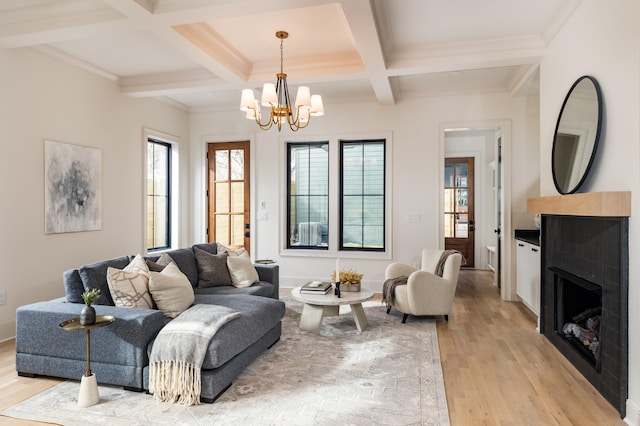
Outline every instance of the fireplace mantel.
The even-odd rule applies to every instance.
[[[611,192],[594,192],[542,197],[534,198],[529,198],[527,202],[527,212],[554,215],[560,215],[606,217],[631,217],[631,192],[627,191],[613,191]]]

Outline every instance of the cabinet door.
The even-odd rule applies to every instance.
[[[532,289],[531,294],[531,307],[535,314],[539,316],[540,310],[540,269],[541,255],[539,247],[533,246],[533,244],[530,248],[529,261],[529,268],[531,280],[531,285]]]
[[[527,286],[528,286],[529,266],[528,244],[523,242],[517,241],[516,256],[516,289],[517,294],[523,301],[526,299],[529,292]]]
[[[534,245],[520,241],[518,241],[516,250],[517,273],[516,277],[517,281],[517,294],[525,305],[537,315],[539,315],[540,307],[540,248]]]

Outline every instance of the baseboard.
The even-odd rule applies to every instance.
[[[10,321],[0,322],[0,342],[8,341],[15,338],[16,332],[16,323],[15,319]]]
[[[638,406],[628,399],[627,398],[626,405],[626,417],[622,420],[626,423],[631,426],[640,426],[640,410]]]

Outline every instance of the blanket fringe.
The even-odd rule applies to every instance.
[[[184,405],[198,405],[200,401],[201,383],[200,366],[182,361],[158,361],[150,364],[149,392],[153,394],[155,399],[162,402],[173,402]]]

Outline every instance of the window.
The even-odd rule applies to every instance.
[[[311,143],[289,143],[287,151],[287,180],[288,184],[287,195],[287,248],[299,248],[328,250],[329,185],[329,142],[313,142]]]
[[[171,144],[150,138],[147,138],[147,240],[146,244],[149,251],[167,249],[171,247],[171,165],[172,148]]]
[[[378,251],[385,252],[385,140],[344,141],[340,142],[340,229],[339,250]]]
[[[286,249],[296,250],[301,249],[321,250],[337,252],[369,253],[363,257],[373,258],[390,255],[387,243],[390,218],[387,203],[386,179],[390,172],[388,168],[387,138],[375,139],[339,140],[309,142],[305,141],[287,143],[287,182]]]

